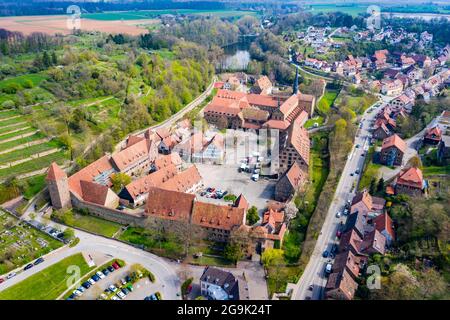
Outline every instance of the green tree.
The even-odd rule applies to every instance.
[[[376,179],[374,178],[372,178],[370,183],[369,192],[372,195],[374,195],[376,190]]]
[[[127,185],[132,181],[131,177],[124,173],[117,173],[113,175],[112,174],[111,179],[113,186],[112,188],[114,192],[118,193],[119,192]]]
[[[376,189],[377,193],[378,191],[379,193],[384,191],[385,185],[384,179],[381,177],[378,182]]]
[[[247,223],[248,225],[252,225],[259,221],[259,217],[258,211],[257,208],[254,206],[252,206],[247,212]]]
[[[229,260],[235,262],[235,263],[240,260],[244,257],[244,254],[242,249],[240,245],[236,242],[227,244],[224,250],[224,257]]]
[[[50,56],[49,55],[47,51],[44,51],[42,58],[42,62],[45,67],[47,68],[51,66],[52,65]]]
[[[277,265],[282,264],[284,259],[283,258],[284,254],[283,250],[279,249],[266,249],[263,253],[261,257],[261,260],[264,266],[264,267],[268,268]]]
[[[75,234],[74,230],[70,228],[66,228],[63,233],[64,240],[65,239],[69,240],[72,239],[75,235]]]

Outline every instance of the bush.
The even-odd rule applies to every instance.
[[[19,84],[15,83],[10,83],[3,88],[3,92],[7,94],[16,94],[21,88],[21,86]]]
[[[14,101],[10,100],[8,100],[4,101],[1,105],[1,109],[10,109],[15,107],[15,105]]]
[[[155,278],[154,274],[152,272],[148,271],[147,270],[149,280],[153,283],[154,283],[156,279]]]
[[[160,292],[156,292],[155,295],[158,299],[158,300],[162,300],[162,296]]]
[[[183,282],[182,286],[181,287],[181,291],[183,296],[188,294],[187,290],[189,286],[190,286],[193,281],[193,278],[192,277]]]

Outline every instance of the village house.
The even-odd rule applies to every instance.
[[[425,144],[436,145],[438,145],[442,139],[442,130],[438,127],[440,126],[435,126],[426,130],[423,140],[423,141]]]
[[[150,171],[150,166],[153,159],[150,159],[149,152],[146,141],[143,140],[111,156],[111,160],[116,170],[122,172],[131,176],[138,175]]]
[[[380,125],[375,126],[375,128],[372,135],[373,135],[374,138],[378,140],[383,140],[388,137],[392,135],[393,133],[386,125],[384,122],[382,122],[378,124]]]
[[[395,241],[395,237],[394,224],[391,218],[388,214],[389,213],[385,212],[372,219],[368,222],[371,226],[380,232],[386,239],[386,245],[389,246]]]
[[[407,146],[404,140],[403,140],[396,134],[395,134],[383,140],[382,146],[380,154],[380,163],[389,166],[400,166],[402,163],[404,153],[406,152]]]
[[[306,183],[308,179],[308,173],[303,170],[297,162],[294,162],[289,169],[277,182],[275,186],[275,191],[274,196],[275,200],[283,202],[286,201]]]
[[[266,76],[262,76],[258,79],[257,79],[255,83],[251,89],[252,93],[264,95],[268,95],[272,94],[273,89],[273,85],[269,78]]]
[[[384,81],[381,90],[382,94],[384,94],[390,96],[394,96],[399,95],[402,93],[403,89],[403,84],[401,80],[397,79],[393,80]]]
[[[346,269],[341,272],[336,272],[331,274],[328,279],[325,289],[325,295],[327,299],[336,300],[352,300],[357,289],[358,285]]]
[[[362,192],[358,192],[353,198],[351,206],[350,213],[354,213],[357,212],[369,217],[377,215],[383,212],[386,201],[382,198],[376,197],[369,194],[368,190],[364,189]]]
[[[389,106],[393,112],[399,112],[400,110],[404,110],[409,113],[411,112],[414,105],[414,99],[413,99],[409,97],[405,94],[401,94],[401,95],[392,100],[389,104]]]
[[[398,174],[394,183],[395,185],[395,194],[406,194],[414,197],[423,195],[426,185],[426,183],[423,177],[422,171],[418,168],[411,167],[411,168],[401,170],[399,174]]]
[[[202,274],[200,278],[200,287],[201,295],[209,299],[214,300],[239,300],[239,281],[232,273],[225,271],[219,269],[214,267],[206,267]]]

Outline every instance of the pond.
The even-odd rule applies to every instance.
[[[223,47],[224,51],[224,57],[221,62],[220,69],[225,71],[226,70],[235,71],[242,70],[246,70],[249,63],[251,59],[249,50],[251,44],[255,37],[241,37],[237,43]]]

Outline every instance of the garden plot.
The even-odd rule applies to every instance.
[[[0,210],[0,276],[12,270],[24,265],[36,259],[41,256],[46,254],[62,245],[62,243],[54,239],[22,222],[13,216],[5,212]]]

